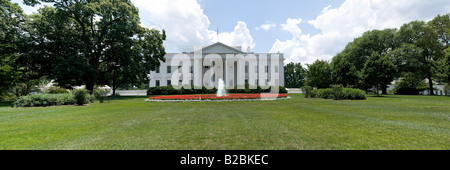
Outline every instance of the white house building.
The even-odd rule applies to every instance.
[[[284,86],[284,56],[280,53],[252,53],[248,47],[245,53],[240,46],[229,46],[218,42],[208,46],[199,48],[192,51],[188,48],[183,53],[167,53],[165,56],[166,61],[161,63],[159,67],[155,71],[151,71],[149,75],[150,83],[150,87],[173,85],[188,85],[212,87],[213,86],[217,87],[218,80],[222,79],[227,89],[234,88],[235,86],[243,88],[246,83],[252,86]]]

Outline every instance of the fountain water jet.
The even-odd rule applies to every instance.
[[[226,92],[224,81],[221,79],[219,79],[218,84],[218,90],[216,96],[219,97],[225,96],[227,95]]]

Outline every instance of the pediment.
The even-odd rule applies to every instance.
[[[219,42],[215,43],[206,47],[202,48],[202,52],[205,53],[209,53],[226,54],[232,54],[243,53],[242,51],[238,49],[224,44]]]

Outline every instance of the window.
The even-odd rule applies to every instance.
[[[247,64],[245,67],[245,73],[249,73],[249,66]]]
[[[268,73],[268,67],[270,66],[265,66],[265,73]]]
[[[182,66],[178,66],[178,73],[181,73],[182,71]]]
[[[160,80],[156,80],[156,87],[159,87],[160,85]]]
[[[183,85],[182,82],[182,80],[179,80],[179,85]]]
[[[160,67],[157,67],[156,69],[156,73],[160,73]]]
[[[167,73],[171,73],[171,66],[167,66]]]
[[[190,73],[193,73],[193,66],[190,66]]]
[[[171,80],[167,80],[167,86],[171,85]]]
[[[190,80],[190,82],[191,84],[190,83],[191,86],[194,85],[194,80]]]
[[[278,66],[275,66],[275,73],[278,73]]]

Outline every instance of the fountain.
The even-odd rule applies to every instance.
[[[219,79],[218,83],[217,88],[218,89],[216,95],[212,94],[204,95],[206,94],[188,95],[180,95],[160,96],[156,96],[148,97],[150,98],[145,100],[148,102],[181,102],[179,101],[186,102],[210,101],[253,101],[268,100],[269,98],[272,100],[277,99],[275,100],[282,99],[288,99],[288,98],[287,94],[262,94],[264,93],[256,94],[228,94],[226,93],[225,84],[223,80]]]
[[[227,95],[226,92],[224,81],[221,79],[219,79],[218,84],[218,90],[216,96],[219,97],[225,96]]]

